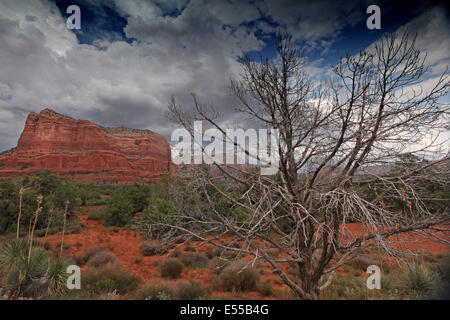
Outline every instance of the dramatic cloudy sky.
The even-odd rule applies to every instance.
[[[20,0],[0,0],[0,151],[15,146],[22,130],[27,114],[47,107],[79,119],[88,119],[105,126],[123,125],[135,128],[147,128],[169,137],[172,129],[164,118],[165,109],[171,95],[176,95],[181,103],[190,103],[190,93],[194,91],[204,102],[217,104],[229,120],[238,123],[241,118],[232,112],[235,104],[227,89],[230,78],[238,76],[240,71],[236,58],[246,52],[255,55],[274,56],[274,37],[277,30],[287,30],[294,36],[296,43],[306,51],[309,72],[320,77],[346,53],[353,54],[371,45],[384,33],[408,27],[410,31],[418,33],[418,47],[428,53],[428,64],[432,67],[426,78],[433,79],[449,65],[450,39],[450,14],[447,8],[435,1],[396,1],[284,0],[222,1],[200,0],[82,0],[78,1]],[[381,30],[367,30],[366,25],[366,7],[375,3],[381,7]],[[81,30],[66,29],[67,7],[76,3],[81,9]]]

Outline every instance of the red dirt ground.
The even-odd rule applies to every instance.
[[[121,263],[123,267],[131,272],[140,276],[144,282],[157,282],[161,281],[160,271],[155,262],[166,256],[143,256],[139,247],[144,240],[139,232],[102,226],[103,221],[88,220],[87,217],[88,212],[101,209],[101,207],[83,207],[80,219],[85,225],[78,234],[73,234],[65,235],[64,243],[68,248],[64,250],[64,254],[69,257],[82,256],[85,251],[93,247],[102,246],[115,255]],[[433,242],[427,239],[422,239],[405,235],[402,240],[408,240],[407,247],[413,250],[428,250],[434,254],[450,252],[450,246]],[[180,279],[176,281],[191,279],[202,282],[205,286],[210,287],[213,277],[212,271],[206,268],[193,270],[185,268]],[[273,274],[270,268],[265,266],[261,278],[261,282],[270,282],[273,288],[283,291],[286,287],[279,279],[277,275]],[[346,227],[346,233],[350,236],[357,236],[364,233],[364,229],[359,224],[348,224]],[[51,246],[53,250],[60,244],[61,238],[61,234],[50,235],[45,239]],[[228,292],[212,291],[213,297],[220,297],[229,298],[233,295]],[[262,298],[258,292],[249,292],[244,295],[249,298]],[[209,247],[206,245],[201,247],[197,248],[197,252],[203,252]],[[177,249],[182,251],[185,245],[181,244]],[[83,266],[81,271],[85,271],[87,267]],[[191,246],[195,246],[196,242],[191,242]],[[450,239],[450,234],[447,233],[447,238]]]

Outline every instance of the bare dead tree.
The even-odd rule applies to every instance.
[[[436,230],[448,232],[449,220],[448,199],[434,199],[425,186],[432,185],[449,189],[449,156],[436,156],[442,149],[436,137],[448,128],[449,104],[442,104],[440,98],[449,92],[449,76],[446,70],[427,91],[422,86],[426,71],[423,55],[415,48],[415,39],[406,33],[400,36],[392,34],[379,40],[374,47],[355,55],[343,58],[333,69],[335,76],[325,84],[317,85],[305,72],[304,58],[288,36],[279,36],[277,59],[256,61],[247,56],[241,59],[243,70],[242,79],[231,82],[231,89],[241,103],[238,110],[261,124],[263,128],[279,129],[279,173],[275,176],[261,176],[256,171],[215,164],[230,183],[220,184],[201,166],[191,166],[181,173],[190,187],[201,194],[208,207],[192,210],[186,203],[189,196],[180,196],[178,218],[171,223],[152,221],[153,226],[183,233],[223,249],[233,250],[239,255],[248,255],[268,262],[281,279],[302,299],[318,299],[321,291],[330,284],[337,269],[369,246],[378,246],[391,255],[399,254],[399,244],[394,241],[397,235],[407,232],[414,232],[436,238]],[[174,122],[192,132],[192,120],[199,119],[225,133],[213,108],[199,103],[194,95],[194,109],[188,114],[173,99],[169,105],[169,112]],[[350,221],[363,225],[363,234],[351,234],[346,227]],[[285,271],[284,264],[295,264],[299,270],[299,279],[295,279]],[[221,236],[231,234],[238,245],[232,243],[224,244],[217,241]],[[282,254],[275,258],[269,253],[268,248],[278,248]],[[237,208],[245,214],[238,219],[229,212]],[[229,213],[220,209],[217,202],[227,202]],[[427,152],[434,152],[431,158]]]

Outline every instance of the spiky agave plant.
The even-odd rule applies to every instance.
[[[400,281],[400,283],[405,290],[412,295],[417,298],[424,298],[431,294],[434,288],[436,287],[440,280],[439,275],[435,272],[427,267],[424,263],[407,263],[403,268],[403,276]]]
[[[30,249],[28,242],[23,239],[19,239],[8,242],[4,244],[0,251],[0,265],[6,272],[6,285],[13,296],[19,296],[24,294],[33,281],[43,277],[48,269],[49,259],[48,255],[43,248],[39,246],[35,246]]]
[[[58,257],[51,261],[50,262],[46,273],[46,277],[48,281],[48,294],[52,295],[53,294],[58,295],[63,293],[67,287],[66,284],[68,276],[66,271],[68,266],[72,263],[67,260],[62,260]]]

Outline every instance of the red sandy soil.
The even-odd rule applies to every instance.
[[[156,283],[161,281],[160,271],[155,262],[164,258],[168,255],[158,256],[144,256],[141,252],[139,247],[145,238],[138,232],[134,231],[103,226],[103,222],[95,220],[87,220],[87,212],[102,209],[101,205],[100,207],[82,207],[82,215],[79,217],[84,226],[78,234],[73,234],[65,235],[64,242],[66,248],[63,253],[69,257],[82,256],[85,251],[93,247],[102,246],[108,251],[114,254],[121,263],[123,267],[131,272],[140,276],[144,282]],[[406,235],[401,239],[409,241],[406,244],[409,249],[416,250],[428,250],[434,254],[450,252],[450,246],[434,242],[428,239],[413,237]],[[214,276],[211,270],[207,268],[193,270],[185,268],[179,281],[192,279],[201,282],[207,287],[211,287],[212,280]],[[278,276],[273,273],[268,265],[264,265],[263,272],[261,279],[262,282],[270,282],[274,289],[283,290],[287,288],[280,280]],[[361,225],[355,224],[347,224],[345,233],[350,236],[359,236],[364,234],[364,229]],[[47,237],[46,241],[56,250],[61,241],[61,234],[56,234]],[[232,294],[228,292],[212,291],[212,295],[216,297],[232,298]],[[262,298],[258,292],[249,292],[244,295],[250,298]],[[208,244],[197,248],[197,252],[202,253],[208,248]],[[175,250],[183,251],[185,244],[180,244]],[[191,242],[191,246],[196,246],[197,242]],[[82,266],[82,271],[86,270],[88,266]],[[448,232],[445,236],[450,239]],[[226,241],[230,239],[222,239]]]
[[[407,233],[397,236],[391,236],[389,239],[394,246],[400,249],[406,250],[417,251],[428,251],[433,254],[437,254],[441,253],[450,252],[450,246],[439,242],[428,239],[424,236],[411,233]],[[351,224],[346,224],[345,229],[342,230],[346,237],[348,241],[350,241],[358,237],[364,236],[364,235],[367,230],[365,227],[360,224],[354,223],[349,223]],[[450,241],[450,232],[437,231],[433,233],[436,236],[447,241]]]
[[[159,260],[163,259],[168,255],[156,256],[144,256],[141,252],[139,247],[144,240],[144,238],[140,233],[135,231],[103,226],[103,221],[87,219],[87,212],[102,209],[102,205],[97,207],[82,207],[82,215],[79,217],[84,226],[78,234],[69,234],[64,236],[64,247],[68,246],[63,252],[67,257],[82,256],[84,252],[93,247],[103,246],[108,251],[114,254],[120,262],[124,268],[135,274],[140,276],[144,282],[156,283],[162,281],[160,270],[155,263]],[[214,275],[211,270],[207,268],[197,269],[192,269],[185,268],[181,276],[177,281],[189,280],[190,279],[201,282],[207,287],[211,287],[212,280]],[[262,282],[270,281],[274,288],[283,289],[287,287],[279,281],[277,276],[267,269],[261,277]],[[49,235],[45,240],[50,244],[52,249],[58,250],[61,240],[61,234]],[[212,291],[212,295],[215,297],[232,298],[232,292]],[[253,298],[262,298],[257,291],[244,293],[246,297]],[[204,253],[210,245],[205,245],[196,249],[197,253]],[[172,250],[184,251],[185,244],[181,244],[176,248]],[[87,270],[88,266],[81,266],[82,272]],[[191,247],[199,243],[191,242]]]

